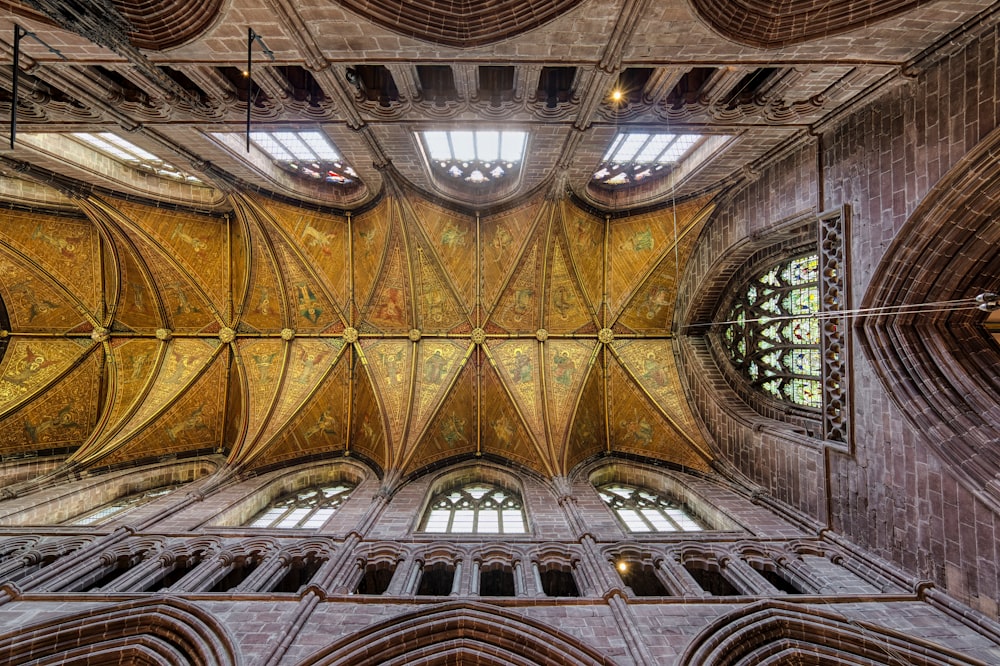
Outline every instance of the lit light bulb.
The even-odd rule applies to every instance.
[[[241,72],[244,77],[248,77],[249,76],[249,72],[245,70]]]
[[[616,89],[611,92],[611,99],[615,102],[619,102],[623,99],[623,95],[622,90]]]
[[[627,572],[628,568],[628,564],[624,561],[620,561],[617,566],[618,570],[622,573],[623,573]]]

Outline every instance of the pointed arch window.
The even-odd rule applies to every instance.
[[[321,527],[349,497],[355,486],[345,482],[311,486],[280,496],[248,522],[246,526],[253,527],[287,529],[315,529]]]
[[[160,487],[126,495],[82,515],[70,520],[70,524],[78,526],[91,526],[103,524],[136,508],[174,491],[178,486],[173,485]]]
[[[680,504],[648,489],[615,482],[602,485],[597,487],[598,494],[616,515],[629,532],[636,533],[661,532],[691,532],[702,531],[706,529]]]
[[[772,398],[811,408],[821,408],[823,399],[821,381],[822,370],[820,325],[815,316],[819,309],[819,256],[813,253],[782,261],[753,278],[741,288],[728,314],[722,337],[723,345],[732,363],[752,386]]]
[[[442,492],[432,498],[420,527],[421,531],[432,533],[465,534],[526,534],[526,524],[523,503],[519,495],[499,485],[483,482],[474,482]]]

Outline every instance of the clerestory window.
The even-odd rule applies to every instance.
[[[527,133],[523,131],[467,130],[463,131],[426,131],[418,133],[432,171],[444,179],[478,185],[516,178],[522,164],[527,140]]]
[[[262,131],[250,132],[250,141],[269,157],[281,168],[305,179],[341,186],[353,186],[359,183],[358,174],[343,157],[325,133],[319,130],[297,131],[286,130],[269,132]],[[226,135],[215,134],[221,139]]]
[[[306,529],[315,529],[321,527],[349,497],[355,486],[344,482],[340,482],[308,487],[279,497],[246,524],[250,527],[289,529],[299,528]]]
[[[642,132],[619,132],[612,142],[592,176],[594,183],[609,188],[614,188],[639,184],[649,179],[667,175],[673,167],[677,166],[702,140],[703,136],[692,134],[654,133]]]
[[[198,178],[179,169],[175,166],[138,146],[110,132],[94,133],[78,133],[70,134],[76,140],[105,155],[134,168],[165,178],[193,183],[201,183]]]
[[[819,309],[819,256],[814,253],[783,261],[753,278],[741,288],[728,314],[722,337],[723,344],[732,363],[754,387],[773,398],[812,408],[822,407],[822,371],[820,323],[815,316]]]
[[[475,482],[443,492],[432,498],[420,528],[423,532],[461,534],[523,534],[527,531],[523,504],[518,494],[498,485],[482,482]]]
[[[100,525],[124,514],[129,511],[170,493],[179,486],[172,485],[152,489],[126,495],[82,515],[72,519],[68,522],[73,525]]]
[[[610,483],[599,486],[597,490],[600,496],[619,519],[629,532],[636,533],[661,532],[688,532],[701,531],[705,528],[680,504],[647,489],[620,483]]]

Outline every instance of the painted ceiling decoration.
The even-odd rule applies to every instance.
[[[599,219],[571,202],[538,196],[497,215],[477,216],[452,211],[403,186],[394,186],[377,206],[356,216],[324,214],[251,194],[231,193],[229,214],[198,213],[91,195],[78,199],[79,214],[9,211],[0,235],[0,292],[9,314],[8,348],[0,366],[0,452],[5,458],[39,450],[65,456],[64,465],[48,476],[207,452],[223,452],[235,470],[268,467],[293,459],[353,454],[365,457],[387,472],[405,475],[445,459],[466,455],[501,457],[550,475],[564,474],[582,459],[610,450],[645,455],[703,470],[711,459],[680,388],[669,333],[677,278],[712,207],[706,198],[689,201],[672,213],[646,213],[620,219]]]

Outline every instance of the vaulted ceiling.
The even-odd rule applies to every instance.
[[[923,50],[992,4],[971,2],[942,12],[934,2],[851,2],[851,23],[826,5],[803,2],[741,3],[730,17],[708,1],[652,0],[415,3],[317,0],[213,3],[1,1],[0,36],[22,25],[17,147],[0,151],[0,289],[9,322],[0,369],[0,457],[63,456],[68,471],[214,451],[238,467],[256,469],[342,453],[365,457],[387,473],[407,474],[458,455],[497,456],[549,475],[562,475],[587,457],[615,450],[705,470],[712,460],[675,368],[673,311],[678,279],[720,193],[755,177],[761,165],[814,140],[809,132],[920,64]],[[483,127],[526,130],[529,147],[518,179],[483,188],[449,180],[429,170],[416,134],[420,130]],[[624,129],[703,134],[709,147],[662,178],[628,190],[594,186],[592,174],[615,134]],[[255,128],[322,129],[356,168],[362,185],[350,189],[301,179],[243,143],[248,98]],[[130,169],[57,135],[110,130],[199,177],[200,183],[172,181]],[[0,66],[0,108],[11,111],[12,69]],[[510,68],[508,87],[489,89],[483,66]],[[254,33],[252,85],[244,78],[250,27]],[[5,35],[0,44],[9,63],[14,47]],[[904,11],[907,24],[878,20]],[[608,99],[613,87],[625,88],[622,102]],[[816,206],[813,193],[804,192],[801,206]],[[793,13],[816,21],[782,21]]]

